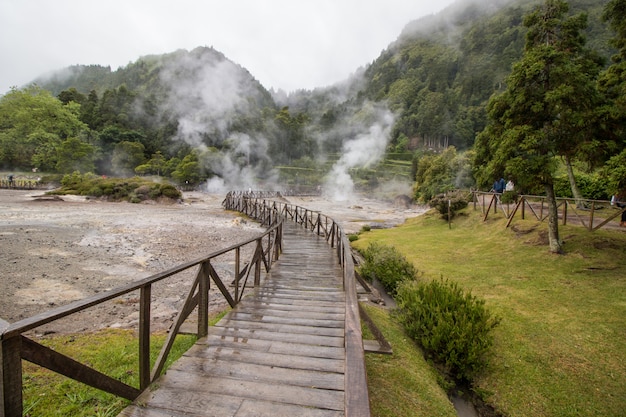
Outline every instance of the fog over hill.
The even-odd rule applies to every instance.
[[[111,140],[113,145],[128,132],[140,134],[148,156],[158,149],[169,158],[196,149],[210,186],[246,188],[285,180],[283,166],[294,166],[302,171],[289,174],[289,184],[312,184],[304,175],[321,166],[327,173],[325,184],[341,190],[335,195],[349,195],[354,170],[374,168],[386,152],[453,145],[459,149],[470,149],[477,133],[485,127],[485,105],[492,94],[503,89],[512,63],[520,58],[524,41],[523,16],[537,1],[521,0],[462,0],[436,14],[408,22],[374,61],[359,68],[344,81],[310,90],[303,89],[287,93],[266,88],[251,72],[213,47],[199,47],[189,51],[184,49],[160,55],[146,55],[114,71],[110,67],[76,65],[38,79],[36,83],[56,95],[71,88],[86,96],[94,91],[97,110],[110,106],[109,121],[93,121],[90,127],[96,130],[118,129]],[[571,0],[572,12],[587,11],[589,15],[589,45],[604,45],[601,55],[610,56],[607,39],[610,35],[598,18],[605,1],[591,3],[586,0]]]

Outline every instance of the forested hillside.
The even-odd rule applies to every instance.
[[[523,17],[538,1],[519,1],[494,0],[470,4],[465,7],[453,6],[440,15],[415,21],[406,26],[397,40],[365,70],[366,85],[361,94],[372,100],[388,100],[390,107],[400,114],[393,131],[393,143],[399,143],[408,138],[414,146],[441,147],[445,145],[453,145],[460,149],[471,148],[476,134],[484,129],[486,119],[485,106],[492,93],[503,91],[513,63],[521,57],[525,39],[525,30],[521,24]],[[608,62],[613,51],[609,46],[610,31],[600,17],[606,1],[570,0],[570,10],[573,15],[584,10],[588,15],[588,27],[585,32],[589,46]]]
[[[538,2],[525,0],[492,0],[488,1],[462,1],[437,14],[408,23],[397,39],[371,63],[358,70],[352,78],[335,86],[323,86],[312,91],[297,91],[287,95],[269,92],[246,70],[212,48],[200,47],[191,51],[181,50],[159,56],[146,56],[116,70],[95,65],[71,67],[52,76],[36,80],[37,85],[59,99],[83,124],[82,129],[45,135],[32,126],[11,127],[11,115],[4,114],[0,164],[4,169],[29,169],[33,167],[60,172],[70,172],[77,167],[64,165],[53,151],[69,139],[77,139],[90,149],[80,169],[91,166],[100,174],[160,174],[189,183],[197,183],[213,177],[229,180],[229,187],[251,186],[267,181],[279,180],[290,185],[318,185],[324,174],[337,168],[334,178],[361,174],[366,183],[378,174],[361,170],[375,168],[385,153],[443,148],[452,145],[461,150],[472,148],[476,135],[486,127],[486,105],[493,93],[504,91],[512,63],[521,58],[526,30],[522,25],[523,16]],[[607,1],[571,0],[571,13],[584,11],[588,14],[587,45],[608,64],[612,51],[608,41],[612,34],[600,17]],[[2,98],[0,113],[19,104],[21,91],[11,91]],[[31,87],[28,96],[43,94],[41,90]]]

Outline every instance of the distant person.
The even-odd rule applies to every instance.
[[[13,186],[13,182],[14,178],[13,174],[9,174],[11,175],[8,175],[8,179],[9,187],[12,187]]]
[[[505,190],[506,191],[514,191],[514,184],[512,180],[510,180],[506,183]]]
[[[626,207],[626,189],[618,193],[613,196],[611,200],[611,205],[616,205],[621,209],[622,209],[620,225],[622,227],[626,227],[626,210],[622,210]]]
[[[501,178],[495,182],[493,186],[493,189],[495,193],[500,193],[501,195],[505,189],[506,184],[504,179],[502,178]]]

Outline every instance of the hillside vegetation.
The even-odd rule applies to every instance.
[[[410,22],[380,56],[345,82],[308,91],[296,91],[288,95],[266,90],[247,70],[212,48],[200,47],[191,51],[181,50],[162,55],[145,56],[117,70],[96,65],[75,65],[48,78],[37,79],[36,84],[51,95],[31,87],[24,90],[41,110],[30,119],[15,120],[16,108],[34,105],[18,91],[9,91],[0,101],[0,168],[68,173],[74,170],[110,175],[163,175],[185,184],[199,184],[214,177],[231,188],[276,184],[281,178],[275,167],[313,165],[321,172],[312,179],[317,185],[326,183],[333,168],[352,175],[357,182],[368,183],[372,169],[380,182],[389,179],[383,166],[377,165],[386,153],[455,146],[458,151],[470,149],[487,122],[486,104],[493,93],[504,91],[512,63],[521,58],[526,30],[522,24],[523,17],[538,2],[525,0],[493,2],[459,2],[439,14]],[[607,65],[615,48],[608,43],[613,34],[601,17],[606,1],[572,0],[570,13],[587,12],[589,22],[584,32],[588,45]],[[334,166],[326,163],[337,153],[350,155]],[[45,114],[55,117],[50,128],[40,129]],[[80,157],[68,161],[65,155],[74,153]],[[52,103],[57,98],[64,108]]]

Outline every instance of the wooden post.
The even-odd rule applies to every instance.
[[[0,412],[0,416],[5,417],[21,417],[23,412],[22,395],[22,374],[21,351],[21,334],[7,339],[0,335],[0,361],[1,365],[0,372],[0,401],[1,405]],[[3,322],[0,326],[2,326],[7,322]],[[3,332],[4,329],[0,328]]]
[[[240,268],[240,246],[238,246],[235,250],[235,279],[234,283],[235,287],[235,296],[234,298],[236,303],[240,302],[239,301],[239,290]]]
[[[563,211],[563,225],[566,225],[567,223],[567,216],[568,204],[569,204],[568,200],[564,200]]]
[[[262,257],[261,255],[263,250],[262,245],[262,240],[258,238],[257,242],[257,246],[256,250],[259,256],[257,258],[255,265],[254,286],[257,287],[260,285],[260,279],[261,267]]]
[[[209,278],[208,269],[205,263],[202,263],[200,267],[200,273],[198,285],[198,326],[197,333],[199,338],[207,336],[208,332],[209,294],[210,283]]]
[[[148,387],[150,383],[150,313],[151,303],[151,284],[143,286],[140,290],[139,323],[139,375],[140,389],[142,391]]]
[[[592,201],[591,206],[590,212],[590,216],[588,230],[593,231],[593,223],[595,207],[595,201]]]

